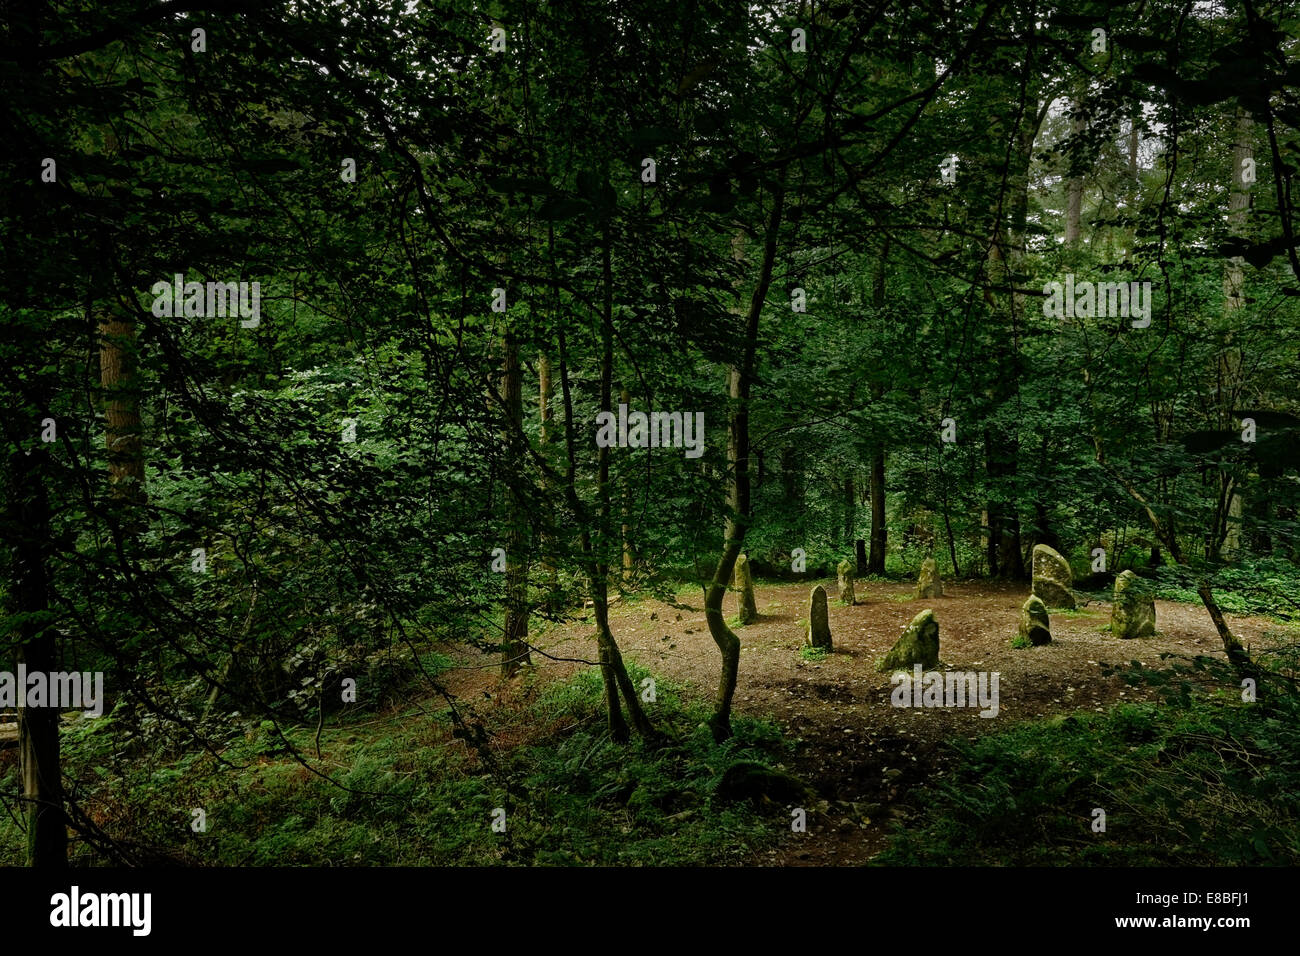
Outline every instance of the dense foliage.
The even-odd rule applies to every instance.
[[[703,739],[681,758],[692,807],[712,778],[691,761],[729,741],[738,643],[719,609],[740,551],[766,576],[828,573],[846,556],[864,573],[909,575],[928,556],[949,576],[1024,579],[1035,543],[1056,546],[1099,589],[1126,567],[1157,579],[1166,596],[1290,616],[1300,575],[1297,251],[1290,186],[1300,145],[1295,3],[775,2],[468,0],[172,4],[44,0],[3,4],[1,398],[0,665],[106,671],[111,724],[63,738],[73,757],[60,769],[58,714],[34,715],[23,749],[64,787],[24,800],[16,762],[0,778],[8,806],[51,815],[10,857],[65,854],[39,836],[62,830],[65,804],[84,860],[121,859],[163,838],[131,829],[174,759],[246,762],[249,747],[283,748],[322,779],[322,805],[373,789],[406,800],[388,753],[359,753],[344,771],[312,759],[322,726],[380,710],[423,689],[464,749],[426,760],[491,759],[484,729],[439,680],[451,647],[499,652],[507,677],[532,653],[528,635],[590,602],[609,737],[660,742],[608,623],[609,595],[702,586],[724,677]],[[677,415],[664,448],[598,441],[602,412]],[[78,808],[105,795],[99,735],[128,758],[129,800],[93,815]],[[510,772],[568,774],[583,737]],[[258,283],[259,300],[215,311],[213,283]],[[1083,304],[1053,300],[1052,285],[1116,284]],[[282,844],[256,843],[249,861],[298,858],[288,831]],[[1097,732],[1122,735],[1149,717],[1129,713]],[[1149,733],[1170,741],[1192,731],[1163,723]],[[613,759],[592,739],[591,773]],[[1237,671],[1253,667],[1224,636]]]

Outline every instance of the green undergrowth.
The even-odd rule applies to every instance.
[[[1154,572],[1155,580],[1150,583],[1153,595],[1162,599],[1200,605],[1202,600],[1196,590],[1196,581],[1203,577],[1210,585],[1217,604],[1224,612],[1267,616],[1283,622],[1300,620],[1300,602],[1295,597],[1300,591],[1300,565],[1281,557],[1252,557],[1228,565],[1198,568],[1195,572],[1175,566],[1165,566]],[[1100,601],[1111,601],[1112,591],[1108,589],[1089,595]],[[1152,574],[1151,569],[1142,572],[1144,576]]]
[[[155,857],[195,865],[675,865],[735,863],[777,840],[788,826],[785,808],[745,802],[724,803],[712,792],[728,767],[742,760],[777,766],[788,753],[774,724],[734,717],[734,738],[718,746],[701,723],[709,716],[706,707],[683,699],[677,687],[658,679],[647,713],[672,739],[665,747],[613,743],[605,730],[600,677],[594,669],[545,687],[531,703],[511,712],[495,710],[491,734],[525,742],[492,750],[496,767],[489,770],[468,745],[445,740],[448,715],[415,709],[330,728],[322,735],[323,760],[314,759],[314,727],[289,728],[287,735],[313,767],[343,785],[335,786],[294,759],[270,721],[254,727],[221,752],[237,769],[222,766],[208,753],[191,753],[164,761],[112,758],[119,744],[109,717],[64,740],[66,774],[77,781],[79,801],[115,840]],[[22,836],[13,820],[0,815],[0,863],[21,863]],[[79,841],[72,851],[74,864],[95,865],[113,861]],[[505,810],[505,833],[493,832],[494,810]],[[193,832],[194,809],[204,810],[206,832]],[[13,770],[0,773],[5,789],[16,787]],[[638,688],[648,673],[631,667]]]
[[[1166,697],[1161,703],[1122,704],[1104,714],[1082,713],[1020,724],[974,742],[953,744],[955,761],[936,783],[912,794],[910,818],[898,825],[886,850],[873,861],[882,865],[1123,865],[1127,866],[1208,865],[1300,865],[1300,698],[1294,683],[1273,675],[1255,703],[1244,702],[1239,684],[1221,663],[1201,659],[1161,671],[1135,667],[1125,672],[1125,680],[1158,685]],[[1094,832],[1098,809],[1105,812],[1105,832]]]

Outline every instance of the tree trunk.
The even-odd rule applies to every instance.
[[[1152,407],[1153,421],[1156,445],[1161,446],[1167,444],[1172,433],[1174,406],[1172,402],[1155,402]],[[1170,485],[1168,477],[1160,476],[1155,483],[1154,500],[1158,506],[1168,501]],[[1164,555],[1158,534],[1157,540],[1152,544],[1148,558],[1148,566],[1156,568],[1164,566]],[[1178,530],[1174,518],[1171,514],[1166,520],[1167,534],[1176,535]]]
[[[548,354],[544,351],[538,353],[537,367],[538,371],[539,441],[542,456],[549,462],[549,447],[552,440],[552,426],[553,414],[551,402],[553,388],[551,362]],[[541,546],[543,575],[546,583],[546,607],[553,614],[560,610],[558,573],[555,553],[556,539],[550,528],[554,523],[553,519],[542,524],[539,540]],[[553,498],[554,489],[548,476],[544,471],[542,479],[542,488],[551,511],[550,504]]]
[[[631,590],[633,578],[633,549],[630,524],[632,507],[631,488],[625,483],[621,496],[621,523],[620,528],[621,550],[621,589],[625,591]],[[621,390],[620,401],[630,406],[630,392],[625,388]]]
[[[24,617],[18,627],[17,663],[30,672],[55,670],[57,666],[56,634],[45,615],[49,608],[49,587],[45,557],[50,537],[50,506],[40,471],[48,464],[48,453],[42,448],[30,452],[14,451],[9,460],[11,483],[8,512],[13,558],[11,599],[14,610]],[[61,775],[58,707],[52,706],[25,706],[18,709],[19,761],[27,830],[26,861],[29,866],[44,868],[67,867],[67,821]]]
[[[728,503],[723,552],[705,596],[706,620],[712,637],[722,657],[722,667],[713,714],[709,723],[713,737],[719,742],[731,737],[730,714],[738,671],[740,641],[727,625],[723,611],[723,600],[734,571],[735,562],[742,550],[748,512],[748,428],[747,411],[742,404],[745,400],[742,370],[734,366],[728,369],[728,392],[733,404],[727,447],[728,471]]]
[[[1231,257],[1226,264],[1224,278],[1225,342],[1218,359],[1218,396],[1220,428],[1237,428],[1236,407],[1243,388],[1243,357],[1241,348],[1233,344],[1233,314],[1244,306],[1245,260],[1240,257]],[[1215,555],[1224,560],[1233,560],[1241,549],[1244,506],[1241,476],[1227,468],[1218,471],[1220,510],[1220,521],[1216,531],[1217,541],[1211,542],[1210,558]],[[1230,190],[1228,220],[1232,236],[1244,236],[1250,203],[1250,185],[1242,182],[1242,164],[1254,158],[1251,137],[1254,123],[1250,114],[1238,106],[1236,114],[1236,134],[1233,150],[1232,185]]]
[[[1005,524],[1001,545],[1002,549],[999,558],[1003,578],[1007,580],[1023,580],[1026,576],[1023,559],[1019,517],[1013,508],[1004,516]]]
[[[592,593],[602,674],[605,690],[608,725],[613,739],[621,743],[628,739],[628,729],[619,702],[619,690],[611,646],[615,643],[608,621],[608,598],[609,568],[607,559],[610,537],[609,447],[600,447],[597,452],[598,476],[598,543],[594,550],[595,566]],[[602,256],[603,307],[602,312],[602,355],[600,375],[600,410],[611,411],[613,346],[612,320],[613,304],[611,238],[608,225],[603,233]],[[568,428],[572,434],[572,422]]]
[[[1009,580],[1022,580],[1025,576],[1020,540],[1020,521],[1014,502],[1008,503],[1016,489],[1013,479],[1018,470],[1019,437],[1014,430],[1002,435],[996,425],[985,429],[986,472],[997,498],[988,502],[989,545],[987,551],[991,575]],[[1006,185],[1012,197],[1006,229],[1000,219],[1001,202],[994,211],[993,234],[988,257],[990,283],[1015,286],[1016,277],[1023,274],[1025,253],[1024,239],[1028,213],[1029,170],[1034,142],[1043,117],[1036,99],[1028,98],[1022,104],[1022,111],[1017,120],[1017,148]],[[1009,320],[1009,343],[1000,343],[991,356],[995,377],[988,392],[993,413],[1016,397],[1020,378],[1019,321],[1024,304],[1023,293],[1007,291],[1005,313]]]
[[[1032,540],[1036,543],[1041,543],[1060,552],[1064,546],[1061,539],[1051,527],[1046,507],[1042,501],[1037,501],[1035,505],[1035,518],[1036,530]]]
[[[885,447],[879,447],[871,459],[871,557],[867,559],[867,574],[883,575],[885,571],[885,549],[888,533],[885,523]]]
[[[870,541],[870,553],[867,565],[867,573],[881,575],[885,573],[887,538],[885,486],[885,446],[879,443],[874,449],[871,461],[869,482],[870,486],[871,522],[869,535]],[[873,289],[873,305],[878,315],[882,314],[886,303],[886,276],[890,245],[890,237],[886,236],[877,267]],[[873,400],[880,400],[883,396],[883,387],[873,388]]]
[[[1006,580],[1021,580],[1024,576],[1023,560],[1021,555],[1019,521],[1014,508],[1003,504],[1001,500],[990,500],[986,507],[988,518],[988,542],[986,552],[991,576]],[[999,488],[1003,481],[1014,476],[1016,472],[1016,449],[1014,441],[996,434],[994,427],[985,430],[986,473],[996,489],[1004,491],[1005,487]]]
[[[740,641],[725,623],[723,601],[733,574],[736,559],[741,552],[750,517],[749,444],[749,396],[755,364],[760,319],[774,270],[784,206],[784,168],[773,196],[772,209],[766,227],[764,248],[757,281],[748,305],[743,351],[740,361],[728,369],[728,393],[731,399],[731,413],[727,447],[728,471],[728,504],[723,551],[705,595],[706,622],[722,658],[722,668],[714,710],[709,723],[714,740],[720,742],[731,737],[730,716],[739,664]],[[739,241],[733,245],[733,256],[743,261],[743,244]]]
[[[628,726],[619,703],[619,689],[625,695],[634,726],[645,739],[657,740],[659,736],[641,707],[630,678],[627,674],[608,620],[608,610],[606,566],[599,559],[591,537],[592,517],[576,494],[576,457],[573,403],[568,371],[567,351],[564,332],[560,331],[558,337],[560,356],[560,379],[565,420],[566,467],[564,493],[581,529],[579,535],[583,566],[588,579],[597,625],[597,640],[607,713],[607,726],[614,740],[622,742],[628,739]],[[603,404],[608,408],[608,390],[604,394]]]
[[[856,492],[854,479],[851,473],[845,480],[844,485],[844,532],[846,541],[850,546],[855,538],[856,528]]]
[[[803,458],[799,448],[795,443],[791,442],[783,447],[780,461],[783,498],[786,505],[793,517],[792,540],[788,542],[787,550],[791,551],[797,547],[807,549],[806,512],[804,497],[804,483]]]
[[[1131,122],[1128,140],[1128,169],[1130,177],[1136,181],[1138,176],[1139,132],[1139,124],[1142,108],[1140,103],[1135,110]]]
[[[538,370],[539,436],[541,445],[546,446],[551,440],[551,425],[553,414],[550,406],[552,390],[552,373],[549,355],[545,352],[539,352],[537,364]]]
[[[565,337],[561,329],[559,336],[567,457],[566,496],[581,525],[580,542],[589,583],[596,622],[600,666],[604,685],[608,727],[614,741],[623,742],[628,739],[628,726],[618,701],[621,691],[634,727],[644,738],[655,740],[659,736],[645,714],[624,664],[608,620],[609,549],[611,524],[611,498],[609,482],[609,447],[600,447],[597,452],[598,486],[598,511],[595,523],[599,538],[594,544],[589,529],[592,523],[576,492],[576,450],[574,442],[575,424]],[[612,238],[606,225],[602,246],[602,346],[599,406],[602,411],[611,411],[613,355],[613,283],[611,253]]]
[[[1077,245],[1081,232],[1081,215],[1084,184],[1082,175],[1069,176],[1067,188],[1064,240],[1066,246],[1071,247]],[[1085,125],[1081,117],[1076,114],[1072,119],[1071,128],[1072,136],[1076,137],[1084,131]],[[1077,100],[1074,104],[1074,109],[1079,109],[1080,104]]]
[[[105,438],[110,489],[113,499],[124,504],[142,505],[146,499],[145,474],[135,364],[135,329],[133,321],[108,313],[101,313],[98,328],[100,339],[100,378],[105,401]],[[132,524],[139,520],[137,509],[133,508],[128,512]]]
[[[597,628],[597,640],[607,717],[607,727],[613,740],[620,743],[627,742],[630,737],[628,725],[619,703],[619,683],[615,672],[616,646],[608,620],[608,605],[607,594],[603,589],[598,597],[593,592],[594,612]]]
[[[522,493],[524,454],[520,446],[523,421],[521,375],[517,342],[513,333],[507,332],[504,337],[504,357],[501,395],[506,422],[502,437],[506,450],[508,478],[507,482],[506,573],[506,594],[502,648],[501,677],[510,678],[531,660],[527,641],[529,612],[528,601],[527,506]]]
[[[953,531],[946,498],[945,499],[945,505],[943,514],[949,551],[954,577],[961,577],[961,570],[955,546],[955,537]]]

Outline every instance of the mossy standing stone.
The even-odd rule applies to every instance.
[[[733,584],[738,590],[738,617],[741,625],[746,625],[754,622],[758,617],[753,585],[752,575],[746,555],[742,553],[737,557],[733,577]]]
[[[1155,636],[1155,616],[1154,599],[1142,590],[1140,580],[1132,570],[1125,570],[1115,580],[1111,619],[1111,632],[1114,637],[1125,639]]]
[[[943,596],[943,586],[937,571],[936,561],[932,558],[923,560],[915,594],[916,599],[934,598]]]
[[[1022,607],[1020,616],[1019,635],[1029,641],[1032,645],[1039,646],[1051,643],[1050,620],[1047,608],[1041,599],[1031,594]]]
[[[832,641],[829,625],[827,595],[825,590],[820,584],[812,588],[810,595],[809,624],[805,639],[805,643],[813,647],[823,648],[829,652],[832,648]]]
[[[1032,564],[1032,593],[1041,599],[1048,608],[1074,609],[1076,604],[1072,588],[1073,580],[1071,569],[1065,558],[1049,546],[1038,543],[1033,549]]]
[[[939,655],[939,627],[932,609],[926,609],[916,616],[892,648],[879,662],[876,669],[883,671],[908,670],[918,663],[928,670],[937,667]]]
[[[840,562],[837,568],[837,577],[840,603],[850,605],[856,605],[855,586],[855,571],[853,562],[846,559]]]

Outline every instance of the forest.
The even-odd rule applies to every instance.
[[[1292,185],[1300,186],[1300,2],[1273,0],[2,0],[0,363],[0,867],[1293,866],[1300,864],[1300,253]]]

